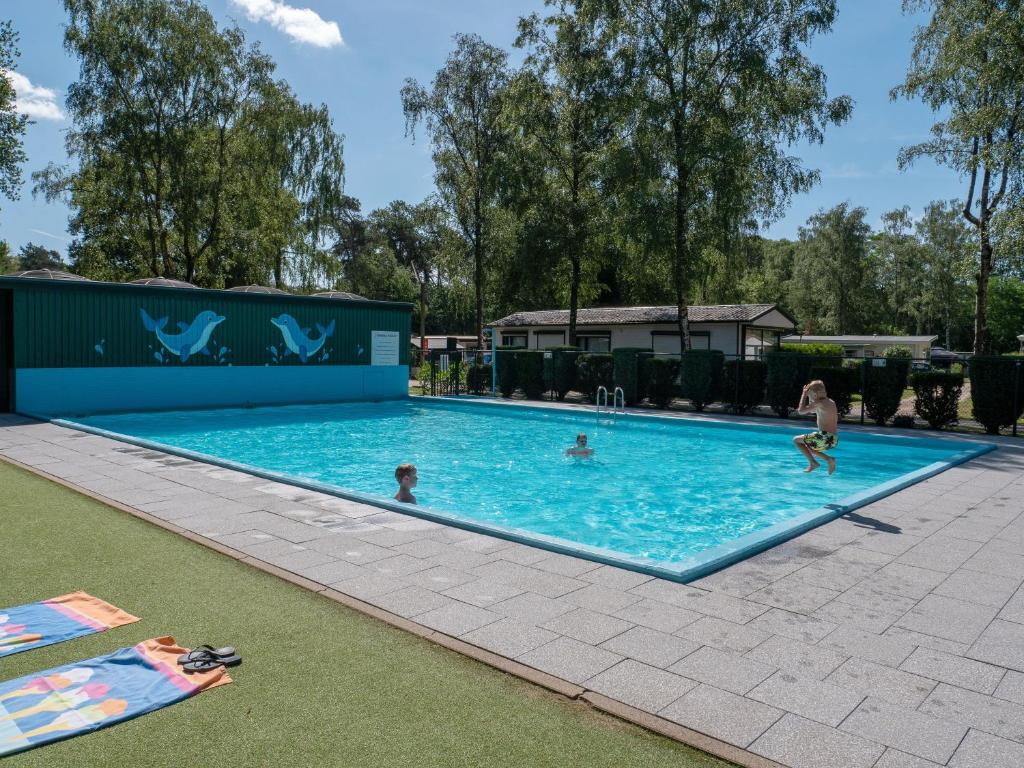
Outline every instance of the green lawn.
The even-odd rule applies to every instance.
[[[4,550],[0,584],[0,608],[83,589],[143,618],[135,624],[0,660],[0,678],[5,680],[135,644],[143,639],[170,634],[186,647],[205,642],[236,645],[246,662],[231,673],[236,682],[135,720],[8,758],[3,768],[30,766],[166,767],[171,766],[389,766],[576,766],[709,768],[726,764],[554,695],[380,623],[139,520],[0,462],[0,528]]]

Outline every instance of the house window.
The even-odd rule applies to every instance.
[[[534,333],[535,339],[536,349],[544,349],[565,344],[565,331],[537,331]]]
[[[501,337],[503,346],[513,346],[528,347],[528,335],[524,333],[520,334],[510,334],[502,333]]]
[[[655,354],[673,354],[678,355],[680,352],[679,333],[674,331],[651,331],[652,341],[651,347]],[[710,350],[710,331],[690,331],[690,349],[697,350]]]
[[[763,358],[765,353],[778,348],[781,333],[775,330],[747,327],[745,331],[744,353],[746,358],[759,360]]]
[[[606,353],[610,352],[610,333],[606,333],[600,334],[577,334],[577,345],[581,350],[593,353]]]

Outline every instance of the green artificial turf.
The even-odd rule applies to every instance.
[[[0,659],[0,679],[6,680],[108,652],[153,637],[172,634],[181,645],[234,644],[246,661],[231,673],[235,682],[142,717],[100,731],[31,750],[3,760],[3,767],[48,766],[160,767],[288,766],[487,766],[576,766],[708,768],[727,764],[566,700],[376,621],[52,483],[0,462],[0,609],[82,589],[143,619],[136,624]]]

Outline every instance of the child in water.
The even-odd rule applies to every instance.
[[[838,445],[838,413],[836,405],[827,395],[824,383],[820,380],[814,380],[803,387],[801,398],[796,410],[800,415],[816,413],[818,431],[794,437],[792,442],[810,462],[805,472],[811,472],[821,467],[816,458],[824,459],[828,467],[828,475],[834,474],[836,467],[836,460],[823,452]]]
[[[587,446],[588,440],[586,433],[578,433],[576,440],[576,444],[566,450],[566,455],[574,457],[589,457],[593,455],[593,450]]]
[[[416,466],[410,463],[403,463],[398,466],[395,471],[395,477],[399,484],[399,489],[394,498],[398,501],[413,504],[417,503],[416,497],[411,493],[412,489],[416,487],[418,480]]]

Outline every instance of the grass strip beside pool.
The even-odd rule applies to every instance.
[[[4,768],[27,766],[225,766],[543,766],[724,768],[727,764],[554,695],[376,621],[0,461],[0,521],[4,550],[0,605],[11,605],[77,589],[97,594],[141,618],[139,623],[3,659],[0,677],[8,679],[128,646],[150,637],[170,634],[186,647],[205,642],[237,645],[246,662],[232,673],[235,684],[114,727],[6,758]]]

